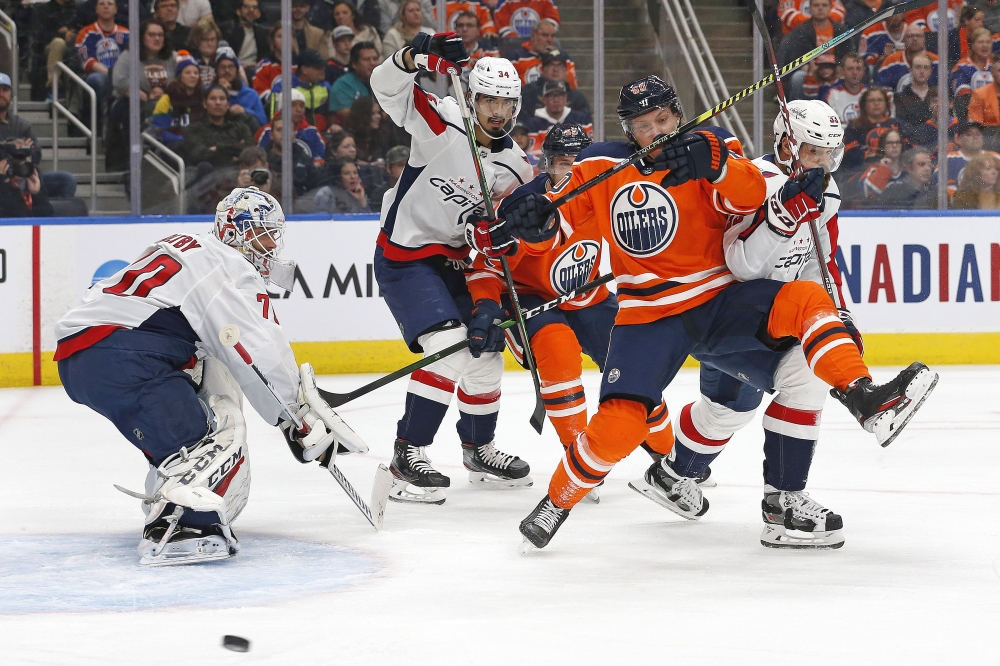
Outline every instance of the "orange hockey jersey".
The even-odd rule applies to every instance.
[[[598,277],[602,251],[602,238],[594,217],[584,220],[577,220],[574,226],[564,223],[552,241],[546,244],[547,249],[537,254],[520,251],[507,259],[518,293],[532,294],[549,301],[558,298]],[[480,253],[473,262],[473,269],[466,279],[474,302],[485,297],[498,302],[501,294],[507,291],[499,260],[490,260]],[[604,285],[560,305],[560,309],[569,310],[580,309],[605,300],[610,292]],[[541,174],[521,189],[544,193],[548,174]]]
[[[690,181],[666,190],[659,184],[665,173],[655,171],[647,164],[633,165],[560,207],[561,222],[575,229],[593,218],[599,232],[609,243],[611,265],[618,287],[619,312],[615,323],[624,325],[646,323],[683,312],[708,301],[735,279],[727,267],[723,247],[723,236],[730,216],[746,215],[760,207],[766,198],[764,178],[756,166],[744,157],[739,141],[723,128],[709,127],[711,131],[725,141],[730,151],[725,177],[716,186],[705,180]],[[568,182],[546,195],[553,199],[605,171],[632,154],[634,147],[622,141],[593,144],[578,155]],[[545,252],[548,244],[531,245],[522,242],[522,247],[530,253]]]

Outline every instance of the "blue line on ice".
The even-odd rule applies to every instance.
[[[235,607],[256,606],[345,587],[370,577],[380,568],[377,562],[364,554],[332,545],[264,535],[240,534],[242,551],[235,559],[196,565],[146,568],[138,565],[136,534],[77,534],[73,535],[0,535],[0,613],[150,610],[184,606],[207,607]]]

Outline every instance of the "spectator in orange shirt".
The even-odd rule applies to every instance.
[[[557,27],[560,23],[560,16],[558,8],[553,4],[552,0],[506,0],[494,14],[494,24],[501,38],[529,38],[534,27],[542,20],[552,21]]]
[[[997,81],[1000,81],[1000,57],[994,55],[990,67],[990,72],[993,78],[992,82],[981,87],[972,93],[968,109],[968,120],[983,125],[986,129],[987,143],[991,148],[995,146],[998,132],[996,128],[1000,127],[1000,101],[998,97]]]
[[[569,56],[558,48],[557,42],[558,24],[546,19],[538,22],[532,30],[530,40],[522,43],[521,47],[510,54],[509,58],[521,78],[522,85],[527,86],[540,78],[541,55],[555,51],[565,56],[567,70],[566,81],[572,89],[576,89],[577,83],[575,66]]]

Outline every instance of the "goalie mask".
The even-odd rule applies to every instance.
[[[787,104],[793,139],[799,148],[800,160],[806,168],[822,167],[828,173],[835,172],[843,159],[844,151],[844,128],[835,111],[827,103],[817,100],[794,100]],[[791,171],[791,160],[780,160],[780,143],[788,134],[783,114],[779,112],[773,124],[775,161],[787,170]]]
[[[482,57],[475,65],[469,74],[469,106],[473,109],[473,121],[480,126],[486,134],[494,138],[502,138],[507,136],[513,128],[521,107],[521,84],[519,74],[508,59],[494,57]],[[485,127],[479,119],[480,114],[492,118],[502,118],[502,125],[497,129]],[[479,99],[481,96],[495,98],[492,105],[488,99]]]
[[[283,261],[278,258],[284,243],[285,219],[279,203],[275,198],[255,187],[235,189],[217,205],[214,234],[225,244],[238,250],[256,267],[262,278],[287,291],[292,289],[295,264],[290,261]]]

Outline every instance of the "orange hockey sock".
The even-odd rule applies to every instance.
[[[587,406],[582,380],[581,348],[574,332],[566,324],[550,324],[542,328],[530,338],[541,383],[541,392],[546,412],[564,447],[569,447],[587,425]]]
[[[799,339],[810,368],[816,376],[839,390],[844,391],[850,383],[862,377],[872,378],[853,339],[839,317],[836,307],[822,286],[810,281],[793,281],[783,286],[775,297],[768,321],[768,334],[775,338],[792,336]]]
[[[639,402],[623,399],[612,399],[603,403],[586,428],[566,451],[550,482],[549,496],[555,505],[569,510],[594,487],[600,483],[617,462],[633,451],[648,435],[646,407]]]
[[[646,439],[646,444],[655,452],[664,455],[669,455],[674,445],[674,433],[669,413],[665,401],[661,401],[660,405],[650,414],[646,421],[649,432]]]

